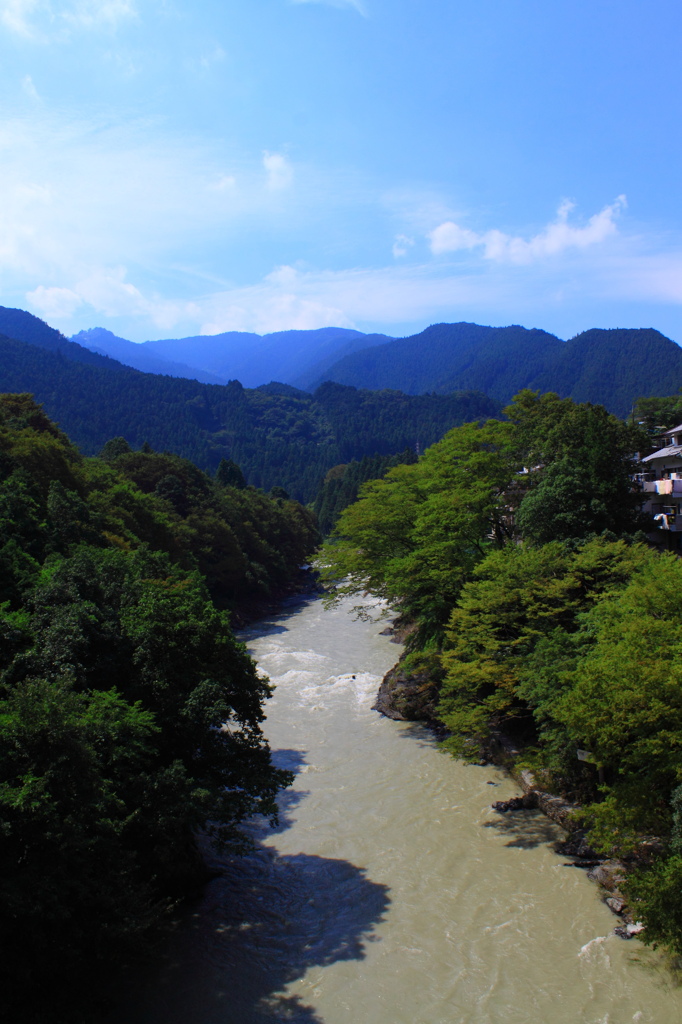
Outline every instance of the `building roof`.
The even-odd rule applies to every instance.
[[[678,433],[682,433],[682,424],[680,424],[664,432],[661,436],[665,437],[666,436],[673,435]]]
[[[646,462],[662,458],[678,456],[678,457],[682,457],[682,446],[676,445],[672,445],[661,449],[643,458],[641,462]]]

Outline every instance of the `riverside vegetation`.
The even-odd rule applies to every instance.
[[[289,586],[319,540],[311,514],[281,493],[268,496],[245,485],[239,468],[224,461],[211,479],[182,457],[133,450],[121,437],[106,445],[100,458],[84,458],[29,395],[1,395],[0,400],[0,910],[0,938],[3,950],[0,1007],[4,1020],[49,1021],[92,1020],[98,1010],[97,993],[116,965],[133,963],[152,940],[176,900],[203,877],[196,836],[202,831],[227,848],[244,847],[239,823],[256,812],[274,819],[276,793],[291,782],[290,773],[273,767],[261,724],[270,688],[231,631],[229,614],[253,610]]]
[[[646,433],[597,407],[524,390],[506,410],[507,420],[459,426],[428,450],[416,464],[391,468],[383,479],[364,484],[358,501],[344,510],[323,557],[332,599],[369,591],[389,602],[411,628],[401,674],[416,681],[406,718],[435,717],[449,732],[445,745],[458,756],[476,760],[494,733],[501,729],[522,748],[521,765],[531,767],[545,788],[579,802],[591,847],[611,856],[632,858],[626,894],[634,915],[645,923],[644,939],[682,954],[682,560],[646,545],[640,495],[631,482],[632,454],[650,444]],[[676,414],[678,398],[651,402],[649,418]]]

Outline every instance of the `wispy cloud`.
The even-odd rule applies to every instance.
[[[263,165],[267,173],[267,186],[270,190],[277,191],[289,187],[293,180],[293,170],[290,163],[286,157],[279,153],[271,153],[266,151],[263,155]]]
[[[31,76],[27,74],[22,79],[21,84],[22,90],[26,96],[35,101],[40,101],[41,98],[35,86]]]
[[[40,10],[46,10],[46,4],[40,0],[0,0],[0,24],[12,32],[27,37],[32,34],[31,22],[32,16]]]
[[[291,4],[318,3],[339,8],[351,8],[355,10],[364,17],[367,17],[367,12],[365,4],[360,0],[288,0]]]
[[[13,33],[29,39],[42,40],[63,32],[65,28],[91,30],[107,27],[112,29],[122,22],[137,17],[137,12],[132,0],[73,0],[67,3],[56,0],[0,0],[0,25]]]
[[[128,281],[126,268],[122,267],[98,268],[69,288],[53,286],[46,287],[41,285],[25,295],[31,308],[36,310],[48,320],[58,321],[69,320],[77,310],[87,307],[106,318],[137,317],[145,320],[156,329],[170,329],[177,323],[184,320],[201,318],[203,310],[191,301],[167,300],[155,295],[146,296],[135,285]]]
[[[628,323],[627,309],[670,310],[682,326],[682,239],[632,228],[621,198],[582,222],[566,203],[549,225],[535,232],[478,233],[466,227],[464,215],[427,203],[412,220],[399,209],[384,213],[382,195],[359,190],[341,176],[326,176],[302,162],[293,168],[283,152],[236,153],[226,146],[207,148],[193,138],[170,136],[155,122],[112,124],[56,118],[41,105],[25,120],[0,121],[0,263],[4,305],[24,305],[67,331],[102,323],[140,340],[171,331],[189,334],[229,329],[262,331],[333,324],[397,332],[405,325],[463,319],[555,327],[575,316],[572,311],[600,307],[612,311],[611,323]],[[360,247],[367,218],[375,216],[378,231],[394,223],[386,265],[373,265]],[[343,212],[343,248],[325,244],[327,226]],[[287,266],[263,265],[259,241]],[[637,313],[636,321],[656,323],[656,315]],[[422,220],[427,207],[434,230]]]
[[[394,242],[392,247],[392,251],[394,258],[406,256],[410,248],[415,244],[414,239],[404,234],[399,234],[395,236]]]
[[[289,329],[312,329],[331,325],[391,331],[393,325],[415,324],[423,326],[435,322],[462,319],[501,324],[520,322],[562,331],[557,324],[569,322],[578,330],[594,324],[580,320],[586,309],[611,304],[616,323],[627,323],[629,307],[646,308],[649,303],[664,303],[671,307],[682,308],[682,247],[666,254],[639,252],[631,242],[612,250],[605,260],[574,252],[563,262],[536,265],[488,263],[486,268],[443,262],[327,270],[280,266],[256,283],[239,287],[224,287],[183,300],[170,299],[136,286],[123,266],[96,269],[67,285],[41,285],[26,294],[29,308],[66,328],[76,312],[91,324],[112,317],[138,321],[137,337],[148,337],[170,329],[211,334],[229,330],[246,330],[261,333]]]
[[[490,261],[523,264],[557,255],[569,249],[583,249],[602,242],[617,231],[616,218],[626,205],[626,197],[622,195],[590,218],[584,226],[574,226],[567,218],[576,205],[566,200],[560,204],[555,220],[545,226],[542,231],[528,239],[510,235],[495,229],[480,233],[467,229],[452,221],[445,221],[428,234],[431,251],[436,255],[464,250],[482,248],[484,257]]]
[[[115,26],[120,22],[136,17],[137,12],[132,0],[77,0],[72,4],[63,6],[57,13],[68,23],[81,28],[90,29],[102,26]]]

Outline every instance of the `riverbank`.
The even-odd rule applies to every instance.
[[[588,844],[580,816],[580,805],[542,789],[533,773],[517,765],[523,753],[521,748],[499,730],[479,752],[478,765],[492,764],[506,771],[522,791],[522,795],[505,801],[496,801],[490,805],[498,813],[512,816],[516,812],[537,809],[566,832],[565,838],[554,843],[554,852],[569,859],[568,865],[585,870],[589,879],[597,886],[602,901],[619,920],[613,931],[622,939],[629,939],[643,931],[643,926],[634,919],[621,887],[626,880],[628,872],[647,863],[648,849],[643,849],[626,860],[612,858],[597,852]],[[440,688],[430,675],[428,668],[416,671],[407,669],[401,658],[383,678],[371,709],[394,721],[417,722],[428,728],[438,740],[447,739],[448,731],[436,714]],[[398,619],[382,632],[400,642],[409,634],[411,627]]]

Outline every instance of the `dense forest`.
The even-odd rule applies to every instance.
[[[269,385],[253,390],[244,389],[237,380],[226,386],[202,384],[193,380],[141,373],[64,340],[63,345],[76,350],[77,362],[70,348],[54,350],[0,337],[0,392],[32,392],[85,455],[95,455],[112,436],[123,436],[134,449],[147,443],[158,451],[170,451],[189,459],[203,470],[213,474],[224,457],[239,464],[249,484],[268,490],[279,485],[298,500],[312,502],[326,472],[335,465],[372,454],[391,455],[420,444],[423,448],[437,440],[452,426],[497,414],[500,406],[480,393],[410,396],[395,392],[373,392],[326,383],[312,395],[287,385]],[[99,363],[80,362],[81,352]]]
[[[418,456],[413,449],[406,449],[403,453],[393,456],[366,456],[360,460],[354,460],[347,464],[341,464],[330,469],[324,479],[313,504],[313,510],[317,519],[318,528],[323,537],[327,537],[332,531],[342,511],[357,500],[360,487],[364,482],[382,478],[389,469],[399,465],[416,463]]]
[[[383,479],[363,485],[359,500],[342,512],[334,538],[325,546],[325,572],[333,597],[369,591],[388,600],[412,628],[401,673],[416,684],[402,710],[407,718],[434,717],[448,731],[447,747],[458,756],[477,760],[501,730],[522,750],[518,764],[532,768],[544,788],[577,802],[590,845],[602,854],[623,858],[631,865],[626,892],[634,916],[644,922],[647,941],[682,949],[682,560],[648,547],[644,530],[652,528],[640,511],[641,498],[631,482],[632,454],[651,443],[645,430],[618,420],[600,407],[525,391],[506,409],[507,421],[457,427],[412,465],[390,469]],[[677,417],[680,396],[650,404],[650,423]]]
[[[634,402],[642,395],[654,395],[682,386],[682,351],[677,344],[653,329],[588,330],[565,342],[542,330],[531,330],[518,326],[495,328],[466,323],[433,325],[414,337],[393,340],[348,356],[325,370],[326,378],[343,384],[377,389],[394,388],[413,394],[428,392],[446,393],[458,389],[478,389],[504,405],[522,388],[555,392],[576,401],[598,403],[622,418],[630,414]]]
[[[246,485],[238,465],[224,461],[212,479],[180,456],[132,450],[123,437],[110,439],[98,458],[85,458],[29,395],[0,395],[0,935],[3,950],[0,1007],[4,1020],[62,1024],[96,1018],[100,987],[119,967],[143,956],[176,900],[203,877],[196,836],[199,832],[232,849],[244,848],[239,822],[256,813],[275,817],[277,791],[291,782],[289,773],[273,767],[261,724],[270,688],[233,634],[229,619],[258,608],[290,587],[319,539],[310,514],[282,492],[268,496]]]

